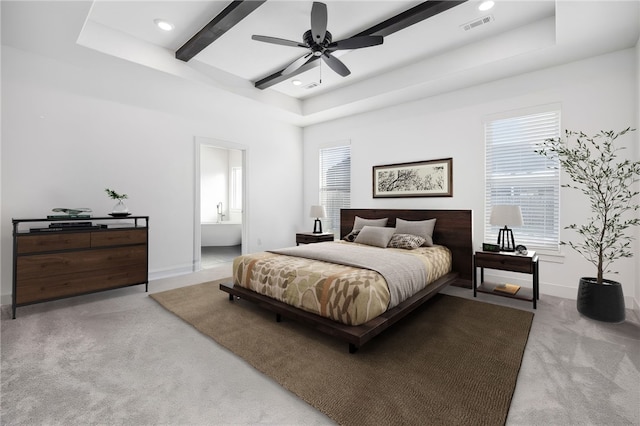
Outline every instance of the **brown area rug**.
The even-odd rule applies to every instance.
[[[273,314],[245,300],[228,301],[228,294],[219,290],[219,282],[231,282],[227,279],[170,290],[150,295],[161,305],[225,347],[340,424],[357,425],[427,424],[432,425],[500,425],[505,424],[533,317],[533,313],[445,295],[438,295],[400,322],[365,345],[355,354],[349,354],[347,344],[289,320],[277,323]]]

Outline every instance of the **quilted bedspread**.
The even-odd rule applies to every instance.
[[[238,257],[233,262],[233,276],[234,284],[251,290],[304,310],[349,325],[357,325],[362,324],[376,317],[388,309],[391,297],[387,283],[381,274],[372,270],[317,260],[268,252],[262,252]],[[381,260],[391,251],[417,257],[424,263],[427,274],[425,286],[451,271],[451,252],[444,246],[432,246],[409,250],[386,248],[377,249]],[[359,245],[352,243],[335,242],[326,244],[340,244]]]

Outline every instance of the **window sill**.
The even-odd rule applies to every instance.
[[[538,255],[540,260],[546,262],[563,264],[565,260],[565,256],[564,252],[554,250],[542,249],[536,249],[535,247],[530,250],[535,250]]]

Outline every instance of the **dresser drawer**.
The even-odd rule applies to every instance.
[[[90,278],[92,271],[103,269],[120,268],[131,265],[146,265],[147,253],[147,247],[143,245],[136,246],[91,250],[80,252],[70,252],[39,254],[28,256],[21,256],[17,259],[16,282],[18,289],[33,278],[45,277],[54,282],[56,276],[73,273],[85,273],[86,280]]]
[[[475,263],[476,267],[480,267],[492,269],[512,271],[512,272],[533,273],[534,266],[531,257],[525,256],[510,255],[486,253],[487,252],[475,253]]]
[[[119,230],[115,231],[111,230],[107,232],[91,232],[91,247],[101,247],[134,244],[145,244],[147,240],[147,229],[138,229],[136,230]]]
[[[90,233],[86,232],[84,233],[60,233],[44,235],[39,234],[33,235],[25,235],[17,237],[17,253],[20,254],[44,252],[52,251],[80,249],[90,247],[91,237]]]
[[[333,241],[335,237],[334,234],[330,233],[315,234],[311,233],[296,233],[296,244],[306,244],[322,242]]]
[[[145,283],[148,279],[148,272],[145,264],[134,264],[119,267],[109,268],[92,271],[89,279],[86,271],[66,273],[55,277],[38,276],[18,281],[18,287],[19,291],[16,296],[16,303],[25,304],[88,293],[120,287],[137,283]]]

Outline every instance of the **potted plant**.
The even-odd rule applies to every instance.
[[[560,242],[568,245],[596,267],[596,277],[580,277],[577,302],[577,310],[585,316],[597,320],[611,322],[620,322],[625,320],[624,296],[619,282],[603,278],[605,274],[618,272],[609,269],[614,260],[632,257],[631,244],[633,237],[627,233],[628,228],[639,225],[640,221],[637,213],[640,209],[636,198],[640,193],[633,187],[640,179],[640,161],[618,160],[617,153],[624,147],[616,147],[614,143],[617,138],[635,130],[628,128],[619,132],[609,131],[601,131],[591,137],[581,132],[565,130],[565,141],[560,138],[546,139],[535,152],[547,157],[557,157],[561,167],[569,176],[573,183],[560,186],[578,190],[588,197],[590,203],[592,216],[583,225],[571,224],[565,227],[576,232],[581,238],[580,242]]]
[[[127,194],[120,194],[106,187],[105,191],[110,198],[119,201],[114,207],[111,214],[114,215],[128,215],[129,211],[128,212],[128,207],[124,204],[123,200],[128,198]]]

